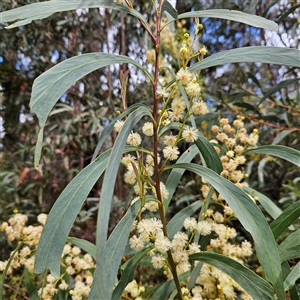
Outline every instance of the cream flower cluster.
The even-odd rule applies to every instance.
[[[66,244],[63,250],[61,261],[61,266],[65,271],[60,278],[56,278],[49,274],[46,279],[45,285],[37,291],[40,298],[51,300],[59,291],[67,291],[73,300],[77,300],[88,299],[93,279],[92,271],[95,267],[94,261],[90,254],[81,254],[81,249],[76,246],[71,246],[70,244]],[[22,243],[20,249],[11,253],[12,259],[7,270],[7,276],[14,279],[19,278],[20,282],[15,283],[22,288],[24,282],[23,277],[18,277],[22,268],[26,267],[30,274],[34,274],[34,270],[35,254],[42,230],[47,218],[47,214],[40,214],[37,218],[39,225],[35,226],[26,226],[27,216],[22,214],[17,213],[6,222],[1,223],[0,229],[5,232],[9,241],[18,241],[18,243]],[[8,260],[4,261],[0,261],[0,272],[3,272],[7,266]],[[36,280],[35,283],[38,285],[42,283]]]
[[[214,146],[217,153],[219,153],[223,168],[221,175],[234,183],[239,187],[246,187],[249,185],[243,179],[247,177],[244,167],[246,162],[246,158],[243,154],[246,150],[257,145],[258,139],[258,130],[255,129],[248,135],[247,130],[244,126],[243,117],[239,116],[230,124],[228,118],[220,118],[220,126],[214,125],[211,129],[215,135],[215,139],[211,140],[211,142]],[[206,198],[208,194],[209,188],[208,186],[204,184],[201,189],[203,196]],[[214,194],[212,197],[215,201],[220,200],[218,201],[224,200],[222,196]]]
[[[23,266],[27,268],[30,273],[33,273],[34,257],[34,253],[33,249],[35,249],[38,243],[43,227],[42,225],[36,226],[25,226],[28,219],[28,216],[18,213],[13,216],[14,217],[9,218],[8,222],[3,222],[0,227],[0,230],[5,232],[7,236],[8,241],[12,242],[15,241],[21,241],[24,245],[19,251],[13,252],[9,255],[13,255],[13,258],[8,268],[7,273],[8,275],[12,275],[13,271]],[[4,271],[8,263],[8,260],[4,261],[0,261],[0,272]],[[42,217],[43,213],[37,218],[40,224],[43,222]]]
[[[154,217],[149,219],[144,219],[134,224],[133,229],[134,235],[129,240],[129,244],[132,249],[139,251],[147,247],[151,246],[154,248],[148,253],[151,257],[151,262],[155,270],[158,269],[164,268],[164,273],[169,277],[171,277],[167,256],[167,252],[171,251],[174,262],[175,262],[178,274],[184,273],[192,268],[188,260],[189,255],[200,251],[200,246],[194,243],[189,243],[189,234],[181,231],[176,233],[172,239],[170,239],[164,235],[162,221]]]
[[[235,229],[224,224],[224,215],[230,216],[233,212],[227,207],[225,208],[223,216],[220,212],[215,212],[211,209],[206,210],[208,216],[205,220],[198,222],[192,217],[186,218],[183,224],[186,230],[193,231],[198,231],[201,236],[213,233],[216,237],[212,239],[207,247],[216,252],[232,258],[242,264],[244,264],[244,260],[251,256],[253,252],[251,243],[245,240],[241,244],[237,244],[235,240],[237,233]],[[240,293],[240,299],[252,299],[239,285],[226,274],[214,267],[204,263],[196,280],[196,285],[191,290],[188,299],[198,300],[199,299],[237,299],[237,293]]]
[[[177,160],[180,154],[178,143],[183,140],[188,143],[194,143],[198,138],[198,129],[190,126],[185,125],[188,117],[193,114],[196,115],[203,115],[209,112],[206,103],[202,101],[201,87],[195,78],[195,74],[190,72],[186,68],[181,68],[176,75],[177,83],[174,83],[167,91],[163,88],[165,97],[162,97],[163,105],[163,109],[158,111],[159,115],[157,122],[156,128],[154,128],[153,121],[144,123],[141,127],[143,135],[147,137],[152,137],[154,134],[154,130],[157,130],[157,136],[161,137],[160,130],[162,126],[166,126],[172,122],[178,122],[179,127],[183,128],[179,131],[179,135],[167,134],[162,137],[162,142],[165,146],[162,150],[163,157],[168,161],[173,161]],[[137,170],[139,170],[137,163],[135,168],[132,164],[127,166],[127,171],[124,177],[125,182],[131,185],[136,183]],[[140,133],[133,131],[127,136],[127,144],[133,146],[141,146],[143,141]],[[183,85],[189,98],[189,102],[188,104],[180,94],[178,87],[178,82]],[[118,133],[120,133],[124,125],[125,121],[121,120],[117,120],[114,125],[114,130]],[[147,176],[153,176],[153,169],[150,168]]]
[[[23,215],[18,213],[16,214],[7,221],[9,222],[3,222],[1,226],[1,228],[6,234],[9,241],[19,240],[21,236],[23,230],[28,219],[26,215]]]
[[[223,214],[215,212],[211,209],[207,209],[207,216],[205,220],[198,221],[193,217],[186,218],[183,223],[183,229],[177,233],[170,239],[163,234],[162,224],[160,220],[154,217],[149,219],[143,219],[135,223],[132,229],[133,235],[129,240],[129,244],[131,248],[138,252],[147,247],[153,247],[149,252],[153,269],[162,269],[169,280],[172,278],[167,252],[171,252],[176,268],[178,275],[191,270],[191,264],[188,257],[192,254],[201,252],[199,244],[194,242],[195,233],[199,233],[200,237],[211,235],[215,238],[211,238],[208,247],[216,253],[219,253],[229,257],[243,264],[245,260],[253,254],[251,243],[245,240],[238,245],[235,241],[237,234],[236,230],[228,225],[224,225],[224,216],[232,216],[234,212],[226,205]],[[204,264],[196,280],[196,284],[191,290],[186,293],[186,299],[237,299],[237,292],[243,299],[252,299],[237,283],[224,273],[212,266]],[[184,284],[188,285],[188,280]]]
[[[138,284],[136,280],[134,280],[129,283],[128,284],[125,288],[123,293],[123,297],[132,297],[130,298],[125,298],[128,299],[132,299],[132,298],[136,300],[143,300],[143,298],[141,296],[142,293],[145,292],[145,287],[141,285]]]
[[[63,251],[61,263],[66,270],[66,274],[74,278],[74,284],[70,288],[70,294],[73,300],[87,299],[90,292],[90,290],[93,280],[93,275],[91,271],[95,268],[95,264],[91,255],[87,253],[83,255],[81,253],[81,249],[76,246],[71,247],[73,246],[66,244]]]
[[[38,295],[43,299],[53,299],[53,296],[57,294],[59,290],[63,291],[67,291],[71,295],[71,299],[75,300],[79,300],[88,299],[88,298],[93,280],[93,273],[90,271],[96,267],[92,258],[88,253],[84,255],[81,254],[81,249],[76,246],[71,246],[70,244],[66,244],[63,250],[61,262],[61,266],[65,269],[65,271],[60,278],[56,278],[50,274],[47,276],[45,286],[38,290]],[[69,281],[70,276],[73,280]]]
[[[192,288],[190,293],[188,299],[195,300],[213,299],[218,300],[225,300],[229,299],[231,300],[238,299],[238,295],[239,293],[239,299],[253,300],[251,296],[248,294],[229,276],[218,269],[208,264],[204,263],[201,269],[201,272],[196,281],[196,285]]]

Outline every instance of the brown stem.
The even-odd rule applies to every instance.
[[[228,108],[237,114],[242,116],[249,120],[251,120],[258,124],[263,125],[265,125],[269,127],[278,129],[283,130],[287,130],[300,131],[300,128],[292,127],[281,126],[279,125],[273,124],[251,116],[231,107],[232,106],[228,106],[230,105],[225,104]]]
[[[162,224],[163,224],[163,231],[165,236],[168,237],[167,229],[166,224],[165,212],[163,199],[161,194],[160,183],[160,170],[157,157],[158,157],[158,143],[159,139],[158,132],[158,117],[158,101],[157,90],[159,70],[159,61],[160,43],[159,45],[161,28],[160,29],[161,17],[162,1],[160,1],[157,11],[156,18],[156,37],[153,36],[152,39],[154,43],[155,49],[155,68],[153,86],[153,111],[152,111],[154,123],[154,144],[153,142],[154,152],[153,150],[154,155],[153,160],[154,158],[155,180],[155,186],[157,198],[159,202],[159,212]],[[171,250],[167,251],[168,256],[168,260],[176,287],[178,293],[179,299],[183,299],[181,288],[176,269],[176,266],[172,256]]]
[[[107,68],[107,77],[108,95],[107,100],[110,107],[112,104],[111,102],[112,98],[112,76],[111,71],[109,65]],[[110,29],[110,14],[107,8],[105,11],[106,19],[105,17],[106,35],[105,39],[106,39],[107,52],[110,53],[109,37],[108,36]]]
[[[123,12],[120,12],[120,21],[121,25],[120,29],[121,43],[121,53],[122,55],[126,55],[127,50],[126,49],[125,32],[125,23],[124,16]],[[126,70],[127,64],[122,64],[121,68],[124,73]]]

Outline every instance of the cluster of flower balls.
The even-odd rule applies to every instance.
[[[243,241],[240,246],[235,243],[236,231],[227,225],[225,221],[235,217],[234,212],[224,201],[223,197],[214,193],[212,199],[218,201],[223,208],[223,214],[208,208],[205,214],[205,218],[199,221],[191,217],[184,220],[183,231],[177,232],[173,237],[169,237],[164,233],[162,222],[155,217],[149,219],[145,218],[134,223],[133,234],[129,241],[130,247],[138,252],[147,247],[153,247],[149,252],[154,269],[162,269],[168,280],[172,278],[168,257],[171,253],[178,275],[191,270],[192,266],[188,256],[200,252],[200,247],[196,238],[197,234],[201,236],[210,236],[209,248],[215,252],[220,253],[236,260],[243,264],[245,259],[252,255],[252,247],[248,241]],[[174,90],[168,93],[164,90],[158,92],[164,103],[158,121],[159,125],[165,126],[173,122],[178,123],[178,134],[165,134],[161,139],[163,146],[161,153],[165,160],[163,164],[169,161],[176,161],[180,154],[178,143],[183,140],[188,143],[195,142],[198,138],[198,129],[185,125],[187,118],[192,115],[200,116],[208,113],[208,108],[201,96],[201,87],[194,74],[190,73],[187,69],[181,68],[176,75],[177,82],[181,84],[188,98],[188,104],[180,94],[177,84],[173,86]],[[245,150],[256,145],[258,140],[258,131],[255,129],[248,135],[243,122],[243,117],[238,116],[231,124],[229,120],[225,118],[220,119],[220,126],[214,125],[211,130],[215,135],[215,139],[210,141],[220,155],[223,168],[221,175],[240,187],[247,186],[247,183],[243,180],[246,176],[243,166],[247,160],[243,154]],[[204,264],[192,290],[183,289],[184,299],[236,299],[238,291],[241,299],[252,299],[234,280],[214,267]],[[136,157],[130,154],[125,155],[120,162],[127,168],[123,178],[127,184],[132,185],[134,191],[138,197],[133,200],[141,198],[149,192],[153,194],[153,200],[145,202],[142,209],[155,213],[159,207],[153,182],[151,178],[154,174],[153,153],[148,152],[144,163]],[[142,145],[142,136],[136,132],[130,132],[127,141],[128,145],[138,146]],[[150,137],[154,135],[154,127],[152,122],[147,122],[141,127],[144,135]],[[209,186],[204,180],[201,190],[204,198],[208,198]],[[167,199],[169,194],[163,182],[160,182],[160,188],[163,199]],[[120,120],[114,126],[116,132],[120,132],[125,122]],[[160,156],[156,159],[160,163]],[[140,178],[145,178],[141,183]]]
[[[202,115],[208,113],[208,108],[205,102],[202,101],[201,94],[201,86],[195,79],[195,75],[187,70],[182,68],[178,72],[176,77],[185,89],[190,101],[188,105],[184,99],[180,94],[177,83],[170,88],[172,96],[170,98],[164,89],[159,95],[163,100],[164,104],[161,110],[159,110],[159,114],[157,130],[159,130],[172,122],[178,123],[181,127],[178,134],[166,134],[161,138],[163,147],[161,153],[165,160],[164,164],[168,161],[174,161],[179,158],[180,152],[178,145],[181,141],[192,143],[198,139],[198,129],[191,126],[183,125],[186,121],[188,116],[193,115]],[[132,155],[125,155],[121,162],[127,169],[124,176],[124,181],[130,185],[134,185],[135,191],[140,190],[140,185],[137,181],[137,177],[145,177],[147,182],[151,182],[151,178],[154,173],[154,167],[153,152],[148,151],[146,157],[145,162],[142,162]],[[142,137],[140,133],[132,131],[128,136],[127,140],[127,144],[133,146],[140,146],[142,143]],[[154,127],[153,122],[145,122],[142,127],[142,133],[147,137],[152,137],[154,134]],[[117,120],[113,127],[118,134],[125,124],[125,120]],[[145,190],[152,187],[146,186]],[[160,162],[160,156],[156,158]],[[141,168],[141,162],[143,165]]]
[[[42,299],[51,300],[60,290],[68,292],[73,300],[77,300],[88,299],[93,279],[92,271],[95,267],[94,261],[90,254],[81,254],[81,250],[79,247],[66,244],[63,251],[61,261],[61,266],[65,271],[58,279],[49,274],[43,284],[43,279],[38,276],[35,278],[37,285],[44,285],[38,290],[38,294]],[[11,252],[12,259],[8,266],[9,259],[5,261],[0,261],[0,272],[3,272],[8,265],[7,274],[10,278],[17,277],[21,268],[25,267],[30,274],[34,275],[34,270],[35,254],[42,230],[47,218],[47,214],[39,214],[37,218],[39,225],[35,226],[25,226],[29,218],[23,214],[17,213],[7,221],[1,224],[0,229],[5,232],[9,241],[17,241],[21,247],[18,251]],[[23,282],[22,276],[18,285],[22,286]]]
[[[177,274],[179,275],[191,270],[192,265],[189,259],[190,254],[200,253],[200,247],[196,237],[197,232],[200,237],[211,236],[207,249],[211,249],[215,252],[225,255],[243,264],[245,259],[251,256],[253,252],[251,243],[245,240],[240,244],[234,243],[237,233],[235,229],[229,226],[223,224],[224,220],[224,214],[228,218],[234,216],[233,212],[227,205],[224,210],[223,215],[219,212],[215,212],[211,209],[207,209],[205,220],[198,221],[193,217],[186,218],[183,223],[183,229],[175,234],[172,238],[166,237],[163,232],[162,222],[156,218],[146,218],[134,223],[132,230],[133,234],[129,240],[129,244],[132,249],[139,251],[147,247],[150,247],[148,254],[151,258],[151,262],[154,269],[161,269],[168,279],[172,279],[168,256],[168,252],[170,252],[176,265]],[[251,299],[234,280],[216,268],[210,265],[204,264],[200,271],[196,281],[196,285],[187,293],[186,299],[235,299],[237,295],[236,291],[240,291],[242,299]],[[183,284],[188,285],[188,278]]]
[[[257,145],[259,135],[257,129],[255,129],[249,134],[248,134],[243,121],[244,117],[238,115],[237,118],[231,122],[230,122],[228,118],[220,118],[220,126],[214,125],[210,130],[215,134],[215,138],[210,141],[214,146],[215,150],[219,153],[223,169],[221,175],[232,182],[240,188],[247,187],[248,185],[244,179],[248,177],[244,167],[245,166],[246,158],[244,155],[245,151],[252,148]],[[205,180],[203,180],[203,185],[201,189],[203,195],[206,199],[209,191],[209,186],[207,185]],[[212,196],[213,201],[223,201],[224,199],[221,194],[217,195],[215,192]]]

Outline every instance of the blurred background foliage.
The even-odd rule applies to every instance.
[[[54,14],[46,19],[35,21],[26,26],[7,30],[0,23],[0,122],[1,126],[0,159],[0,222],[7,220],[15,209],[28,215],[33,223],[39,212],[48,212],[63,189],[76,174],[90,162],[102,130],[121,108],[119,72],[129,70],[129,81],[127,93],[128,104],[147,102],[151,97],[151,90],[142,74],[132,66],[123,65],[100,69],[88,75],[72,86],[60,100],[48,119],[40,168],[35,170],[33,164],[34,149],[38,131],[37,119],[30,111],[29,104],[31,89],[34,79],[48,69],[67,58],[90,52],[107,52],[128,55],[142,64],[146,64],[146,49],[150,47],[143,30],[130,16],[105,10],[91,9]],[[299,125],[300,121],[300,104],[299,69],[282,66],[253,63],[233,64],[203,70],[205,96],[212,113],[201,119],[201,126],[209,139],[209,127],[217,122],[218,116],[232,118],[238,114],[244,116],[249,128],[254,126],[260,130],[260,145],[276,143],[300,149]],[[209,55],[222,51],[239,47],[264,45],[299,48],[300,24],[299,5],[296,1],[280,0],[178,0],[175,5],[179,13],[195,10],[226,8],[263,16],[279,24],[279,32],[270,32],[239,23],[216,19],[202,19],[204,30],[200,40],[208,49]],[[267,195],[282,209],[300,199],[299,183],[300,172],[288,162],[267,157],[254,156],[247,162],[250,186]],[[93,221],[95,208],[101,188],[100,180],[91,193],[84,209],[78,218],[75,234],[93,241]],[[121,216],[123,207],[119,202],[128,196],[120,175],[115,191],[115,205],[113,213],[117,220]],[[181,192],[193,191],[196,196],[200,184],[191,177],[186,177],[176,197],[181,200]],[[150,19],[152,11],[148,1],[134,1],[136,9]],[[6,10],[38,1],[12,1],[4,0],[1,9]],[[180,33],[193,30],[193,20],[176,24],[181,28]],[[3,235],[0,241],[0,260],[6,256]],[[177,204],[185,205],[194,199],[187,198]],[[116,138],[112,134],[111,143]],[[176,69],[176,62],[171,62]],[[178,41],[183,38],[179,34]]]

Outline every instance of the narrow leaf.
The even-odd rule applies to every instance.
[[[293,268],[289,275],[286,278],[284,282],[284,286],[285,290],[286,291],[290,290],[295,284],[296,282],[300,277],[300,260]]]
[[[283,212],[281,208],[280,208],[274,203],[276,202],[272,200],[265,195],[249,187],[243,187],[242,189],[253,197],[257,197],[258,199],[258,201],[261,205],[272,218],[273,219],[275,219]],[[295,230],[295,226],[291,225],[289,226],[289,230]]]
[[[87,54],[83,54],[66,60],[56,65],[35,79],[30,102],[31,110],[36,114],[39,119],[39,123],[42,128],[45,124],[46,120],[51,110],[57,101],[65,92],[72,85],[78,80],[93,71],[100,68],[113,64],[129,63],[144,71],[147,77],[151,78],[150,74],[134,60],[126,56],[104,53],[89,53]],[[40,2],[44,4],[48,2]]]
[[[259,181],[262,183],[264,183],[264,170],[266,163],[267,165],[268,159],[269,158],[265,157],[259,161],[258,167],[257,169]]]
[[[130,14],[136,17],[146,25],[150,30],[150,26],[146,19],[140,13],[135,10],[123,5],[118,4],[110,0],[88,0],[90,1],[74,0],[71,1],[67,0],[54,0],[50,1],[42,2],[38,3],[34,3],[20,7],[7,11],[0,13],[0,18],[1,22],[10,22],[18,20],[22,20],[22,25],[25,25],[32,22],[34,20],[45,18],[54,13],[66,11],[79,9],[94,8],[98,8],[102,7],[120,11]],[[19,27],[21,23],[15,23],[17,24],[10,25],[9,28]]]
[[[151,300],[157,300],[168,299],[168,297],[175,289],[176,291],[176,286],[174,280],[172,280],[174,279],[170,280],[161,285],[154,293],[151,298]],[[178,277],[180,282],[188,278],[190,274],[190,272],[186,272],[184,273],[179,275]]]
[[[181,83],[178,83],[178,86],[181,93],[183,97],[186,104],[188,111],[190,108],[190,102],[186,92],[185,89]],[[197,128],[194,115],[192,113],[189,118],[189,119],[191,123],[192,127]],[[174,72],[169,69],[171,73],[174,77],[175,79],[176,77],[176,76]]]
[[[128,210],[124,216],[119,222],[111,234],[106,244],[107,257],[106,259],[107,263],[106,278],[107,282],[113,282],[117,276],[118,269],[127,244],[129,235],[134,221],[140,209],[140,201],[136,201]]]
[[[195,64],[189,68],[189,71],[194,72],[198,71],[202,69],[207,68],[214,66],[228,64],[228,63],[251,62],[257,62],[274,64],[285,65],[289,66],[300,67],[300,62],[299,58],[300,54],[300,50],[288,48],[275,47],[255,46],[246,47],[224,51],[210,56]],[[272,53],[272,55],[269,54]]]
[[[185,170],[183,169],[173,169],[169,175],[166,182],[166,187],[169,193],[168,199],[164,202],[166,212],[168,209],[168,207],[178,186],[178,184]],[[197,145],[193,145],[185,151],[180,157],[177,161],[176,163],[188,163],[192,161],[192,160],[199,152],[196,146]]]
[[[203,158],[204,158],[206,166],[217,173],[220,174],[223,170],[222,164],[218,154],[217,153],[213,146],[204,136],[200,135],[199,136],[195,143],[201,153]]]
[[[260,118],[262,118],[262,116],[260,112],[257,108],[250,104],[245,102],[235,102],[234,105],[235,106],[243,108],[245,108],[246,111],[250,111],[255,112],[256,115]]]
[[[299,78],[293,78],[295,79],[290,79],[283,81],[282,81],[278,84],[274,86],[266,92],[260,102],[261,103],[266,99],[270,97],[270,96],[276,92],[281,90],[281,89],[289,86],[296,83],[299,83]]]
[[[288,135],[292,132],[294,131],[292,130],[284,130],[280,132],[275,138],[272,143],[272,145],[276,145],[277,144]]]
[[[200,152],[201,159],[203,160],[203,164],[207,166],[211,169],[220,174],[222,170],[223,170],[221,161],[213,146],[211,144],[205,137],[201,132],[198,132],[198,138],[195,142],[195,143],[198,148]],[[164,133],[171,129],[175,129],[179,131],[179,123],[172,122],[162,129],[160,133],[160,136]]]
[[[100,150],[103,145],[114,129],[114,124],[115,124],[117,120],[121,120],[122,119],[133,111],[142,106],[144,105],[142,104],[135,104],[131,106],[126,110],[126,111],[122,113],[109,123],[104,129],[100,136],[100,138],[94,152],[93,156],[91,160],[92,161],[96,158]]]
[[[259,202],[269,215],[274,219],[276,219],[282,212],[282,210],[269,198],[263,194],[249,187],[243,187],[243,190],[249,194],[253,197],[258,197],[258,200]]]
[[[128,283],[132,281],[134,276],[134,272],[136,268],[141,260],[145,255],[148,252],[153,248],[151,247],[147,247],[133,256],[127,263],[125,268],[122,274],[119,282],[113,292],[112,300],[119,300],[122,295],[123,292]]]
[[[103,182],[98,214],[97,229],[96,235],[97,255],[96,265],[97,264],[95,275],[91,291],[90,299],[111,299],[113,288],[115,283],[114,280],[107,281],[111,279],[107,272],[108,272],[108,267],[106,259],[108,253],[106,245],[109,217],[109,213],[111,209],[111,203],[113,195],[115,182],[119,166],[122,153],[129,134],[132,129],[141,118],[145,116],[151,116],[150,110],[144,107],[141,107],[134,111],[129,115],[124,124],[121,131],[118,136],[110,154],[108,165]]]
[[[22,26],[29,24],[33,21],[35,20],[39,20],[47,18],[53,14],[51,13],[47,13],[43,14],[37,14],[33,17],[29,18],[19,21],[16,22],[11,25],[5,27],[6,29],[10,29]]]
[[[300,258],[300,229],[298,229],[298,230],[289,235],[278,247],[280,256],[281,257],[281,261],[287,261],[285,260]]]
[[[287,10],[286,12],[281,15],[278,21],[278,24],[282,22],[282,20],[283,20],[290,14],[296,10],[296,9],[300,7],[300,4],[299,4],[297,5],[296,5]]]
[[[202,206],[203,202],[204,201],[197,201],[192,204],[184,208],[174,215],[167,225],[167,230],[169,238],[172,239],[177,232],[180,231],[183,226],[183,223],[186,218],[191,216],[193,214]]]
[[[195,265],[195,266],[192,271],[189,279],[188,286],[187,288],[190,290],[193,288],[197,280],[197,278],[198,278],[202,267],[204,263],[200,261]]]
[[[167,12],[173,19],[177,19],[178,13],[176,9],[171,5],[169,1],[165,0],[164,1],[162,7],[162,13],[165,12]]]
[[[30,274],[28,271],[28,270],[25,266],[24,271],[24,279],[27,292],[30,300],[37,300],[39,299],[38,292],[31,279]]]
[[[228,97],[228,102],[231,103],[235,101],[239,101],[240,100],[244,97],[247,97],[247,99],[251,96],[253,95],[248,92],[238,92],[236,93],[230,94]]]
[[[106,168],[110,150],[100,155],[97,159],[82,170],[67,186],[56,201],[50,212],[45,225],[38,245],[35,262],[35,273],[42,273],[48,268],[55,278],[59,278],[60,274],[60,260],[63,249],[72,226],[87,196],[94,185]]]
[[[97,248],[96,250],[96,245],[86,240],[73,237],[68,237],[67,240],[67,242],[71,243],[76,246],[80,248],[91,255],[96,261],[96,254]]]
[[[231,182],[220,176],[211,170],[207,168],[191,163],[189,164],[177,164],[166,167],[165,169],[180,168],[188,170],[197,174],[207,180],[224,198],[233,210],[243,226],[252,236],[255,243],[257,255],[262,267],[264,270],[266,278],[273,284],[276,289],[277,294],[280,300],[284,298],[283,291],[283,280],[279,254],[275,240],[271,230],[264,216],[261,211],[251,199],[244,192]]]
[[[289,287],[289,295],[291,300],[300,300],[299,297],[300,295],[298,293],[297,288],[294,284],[293,286]],[[286,261],[285,260],[282,264],[282,266],[284,281],[285,281],[288,276],[291,272],[291,269],[289,263]]]
[[[280,234],[286,230],[292,223],[300,217],[300,202],[298,201],[289,206],[288,208],[284,210],[284,212],[271,223],[270,226],[276,240],[280,235]]]
[[[249,72],[247,72],[248,78],[250,78],[261,90],[262,88],[260,81],[256,78],[256,77],[255,75]]]
[[[38,167],[41,155],[43,143],[43,139],[44,127],[40,128],[38,136],[38,137],[35,149],[34,162],[34,166],[37,170]]]
[[[11,264],[16,255],[18,255],[18,252],[21,247],[22,247],[23,243],[18,243],[17,247],[16,247],[12,253],[10,253],[10,256],[7,262],[6,263],[6,267],[5,265],[4,270],[0,271],[2,272],[0,279],[0,300],[3,300],[4,286],[5,279],[9,269],[10,266],[11,268]]]
[[[297,150],[292,148],[280,145],[266,145],[268,146],[263,146],[251,149],[246,151],[244,155],[255,154],[263,154],[275,156],[281,158],[290,162],[300,167],[300,151]]]
[[[147,71],[134,60],[126,56],[104,53],[88,53],[68,59],[58,64],[35,79],[30,102],[31,109],[37,116],[39,120],[39,124],[41,128],[35,154],[35,166],[37,166],[40,158],[42,145],[43,129],[47,118],[58,99],[64,94],[66,90],[78,80],[89,73],[97,69],[111,64],[124,63],[130,63],[134,65],[145,72],[146,76],[151,77]]]
[[[226,256],[214,253],[208,252],[199,252],[201,253],[192,254],[189,258],[193,260],[201,261],[214,266],[222,271],[228,275],[233,279],[254,299],[273,299],[273,290],[271,285],[265,280],[261,277],[256,274],[252,271],[236,261]]]
[[[210,10],[196,11],[185,13],[178,15],[178,19],[187,18],[191,18],[195,17],[202,18],[208,17],[209,18],[216,18],[229,20],[238,22],[250,25],[257,28],[264,28],[273,31],[278,31],[278,25],[274,21],[268,20],[262,17],[254,15],[241,12],[242,11],[223,9],[214,9]]]

